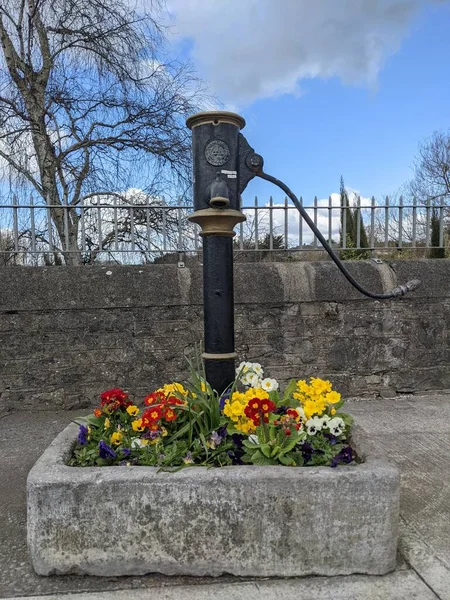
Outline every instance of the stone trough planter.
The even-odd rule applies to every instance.
[[[64,465],[77,435],[77,425],[71,424],[57,437],[34,466],[28,477],[28,543],[33,567],[41,575],[77,573],[104,576],[140,575],[152,572],[201,576],[229,573],[239,576],[265,576],[342,575],[354,573],[385,574],[395,568],[399,506],[399,474],[396,468],[377,455],[364,432],[354,426],[353,445],[366,462],[359,465],[302,468],[241,466],[210,469],[199,467],[187,468],[176,473],[159,473],[152,467],[111,467],[77,468]]]

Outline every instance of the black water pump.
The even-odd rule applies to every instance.
[[[188,218],[201,226],[203,241],[204,329],[204,357],[207,379],[211,386],[220,393],[228,388],[235,376],[234,313],[233,286],[233,240],[235,226],[247,219],[241,210],[241,195],[251,179],[257,176],[278,186],[291,200],[326,251],[349,282],[364,295],[374,299],[383,300],[402,296],[420,286],[420,281],[415,279],[384,294],[372,293],[361,286],[352,276],[311,219],[293,192],[281,181],[263,171],[264,162],[262,157],[254,151],[240,131],[245,125],[245,120],[239,115],[229,112],[204,112],[191,116],[186,122],[192,132],[194,197],[194,213]]]

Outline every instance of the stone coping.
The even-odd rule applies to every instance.
[[[129,308],[157,306],[201,306],[203,302],[202,291],[202,264],[180,268],[170,265],[123,266],[119,265],[68,267],[0,267],[0,278],[9,283],[0,290],[0,312],[14,311],[63,310]],[[244,263],[234,264],[235,304],[259,304],[313,302],[341,302],[351,300],[367,300],[347,282],[332,261],[304,262]],[[450,259],[421,259],[378,264],[371,261],[345,261],[346,266],[352,275],[364,286],[374,292],[385,292],[416,277],[422,281],[422,286],[405,297],[412,301],[425,298],[448,298],[450,294]],[[58,289],[57,298],[53,292]]]
[[[218,468],[190,467],[174,473],[161,472],[155,467],[68,467],[65,462],[75,441],[78,425],[70,424],[52,443],[29,473],[27,484],[28,498],[28,542],[32,563],[37,573],[43,575],[74,573],[111,576],[158,572],[166,574],[209,575],[299,576],[313,574],[332,575],[356,573],[383,574],[395,569],[399,508],[399,471],[379,455],[363,430],[354,425],[353,447],[364,460],[363,464],[331,467],[234,466]]]

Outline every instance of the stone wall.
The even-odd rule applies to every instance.
[[[0,267],[0,411],[19,409],[83,408],[93,405],[103,390],[115,386],[124,387],[139,398],[164,382],[185,378],[188,366],[184,357],[202,337],[202,267],[179,268],[175,265],[151,265],[143,267],[58,267],[42,268]],[[265,366],[269,375],[283,381],[312,375],[330,378],[338,390],[349,396],[408,393],[450,388],[450,260],[420,260],[378,265],[367,261],[348,263],[349,269],[357,279],[371,290],[381,292],[415,277],[422,279],[423,286],[406,298],[384,302],[368,300],[350,286],[332,263],[243,263],[235,265],[236,342],[239,359],[259,360]]]

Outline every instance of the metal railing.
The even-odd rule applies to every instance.
[[[102,263],[137,264],[164,261],[170,258],[180,261],[187,255],[198,255],[201,251],[201,239],[197,226],[189,222],[188,217],[193,210],[192,206],[179,201],[119,199],[115,196],[94,198],[81,206],[44,205],[31,198],[23,204],[13,198],[0,204],[0,264],[42,265],[67,263],[76,256],[79,263]],[[301,201],[314,222],[336,251],[346,258],[383,256],[390,252],[415,252],[419,256],[425,255],[430,248],[444,248],[446,244],[446,229],[449,209],[441,202],[424,204],[414,199],[407,202],[400,198],[394,202],[387,197],[381,201],[356,196],[350,199],[350,206],[342,208],[339,194],[334,194],[325,200]],[[279,202],[271,198],[267,201],[243,202],[242,209],[248,220],[237,227],[234,242],[236,253],[259,252],[297,253],[299,259],[314,251],[314,258],[320,258],[321,245],[301,218],[296,208],[285,199]],[[436,233],[432,239],[433,222]]]

